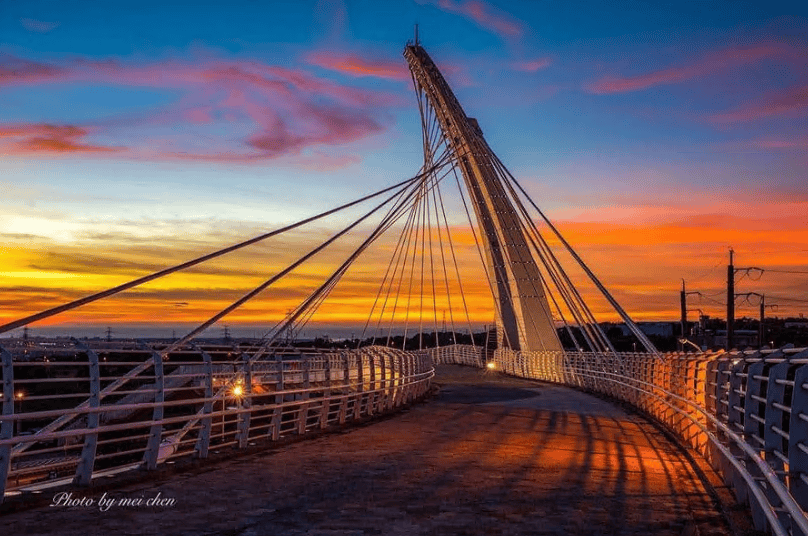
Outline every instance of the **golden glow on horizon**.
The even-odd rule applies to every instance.
[[[637,210],[625,209],[625,218],[620,218],[621,207],[605,207],[587,212],[585,221],[558,221],[558,228],[628,312],[637,320],[676,319],[679,313],[678,292],[681,279],[695,280],[688,288],[721,297],[728,248],[731,244],[739,254],[737,264],[807,270],[808,231],[803,222],[807,203],[751,204],[749,210],[714,216],[686,216],[670,209],[674,221],[648,218],[632,219]],[[121,283],[223,246],[221,237],[201,234],[171,241],[161,237],[133,245],[122,239],[110,238],[63,243],[46,240],[19,242],[3,250],[3,268],[0,284],[0,321],[10,321]],[[82,324],[166,324],[200,323],[273,275],[327,234],[319,231],[312,237],[301,235],[240,252],[205,265],[157,281],[42,322],[37,325]],[[320,255],[226,318],[227,323],[271,325],[280,320],[328,277],[355,246],[338,246],[333,254]],[[379,243],[352,267],[318,312],[317,323],[340,325],[365,325],[395,243],[390,239]],[[436,269],[436,301],[434,305],[428,274],[422,305],[417,271],[413,289],[401,288],[395,322],[430,323],[454,320],[456,326],[466,325],[456,278],[450,268],[449,283],[452,298],[449,304],[441,270]],[[456,227],[452,229],[471,321],[476,325],[490,323],[494,315],[493,305],[470,228]],[[754,282],[741,282],[739,289],[786,296],[803,287],[808,278],[799,275],[773,274]],[[616,314],[574,268],[569,271],[599,320],[615,320]],[[718,317],[723,315],[722,308],[712,301],[695,302],[691,305]],[[797,304],[782,304],[775,314],[782,316],[805,310]],[[392,317],[390,304],[380,325],[386,326]],[[407,301],[410,314],[408,319],[401,313]],[[370,327],[378,322],[378,306]],[[436,267],[442,262],[436,249]],[[753,252],[777,250],[758,256]],[[566,267],[570,260],[559,254]],[[754,317],[754,311],[738,311]]]

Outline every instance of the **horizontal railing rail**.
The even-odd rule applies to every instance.
[[[435,363],[452,363],[482,367],[488,364],[510,375],[564,384],[624,401],[642,411],[674,433],[682,443],[692,447],[711,463],[733,489],[738,500],[750,506],[755,527],[779,535],[808,535],[808,349],[786,348],[772,350],[701,353],[667,353],[661,359],[642,353],[524,352],[499,349],[487,357],[482,348],[448,347],[436,351]]]
[[[91,348],[79,343],[55,346],[27,346],[2,350],[2,381],[0,427],[0,498],[64,485],[88,485],[96,478],[139,469],[150,470],[182,458],[207,458],[209,453],[231,448],[241,448],[291,435],[301,435],[396,409],[426,394],[435,372],[429,354],[372,346],[355,350],[277,349],[258,360],[249,360],[250,350],[236,347],[186,348],[155,360],[157,348],[134,345],[119,348],[109,344]]]

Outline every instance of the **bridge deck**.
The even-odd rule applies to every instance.
[[[437,381],[443,387],[435,400],[383,421],[290,445],[275,452],[246,456],[209,466],[203,471],[180,474],[167,481],[132,485],[107,493],[111,498],[175,498],[175,505],[159,507],[113,505],[104,513],[97,506],[47,507],[2,516],[0,523],[8,534],[59,534],[63,536],[94,534],[360,535],[381,534],[611,534],[708,535],[733,533],[715,498],[727,496],[721,488],[712,488],[679,450],[644,420],[596,398],[571,390],[461,367],[440,366]],[[733,512],[731,524],[735,531],[746,531],[744,515]],[[73,498],[100,498],[101,492],[73,492]]]

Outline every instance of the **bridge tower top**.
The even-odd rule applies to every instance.
[[[514,350],[532,351],[563,350],[557,335],[541,274],[530,248],[521,221],[507,192],[508,187],[502,179],[503,166],[486,142],[476,120],[467,116],[448,84],[428,54],[417,41],[407,45],[404,52],[416,86],[416,91],[423,92],[436,117],[445,139],[461,172],[473,206],[486,256],[486,271],[495,301],[499,342]]]

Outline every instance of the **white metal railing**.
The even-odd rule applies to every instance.
[[[668,353],[661,359],[642,353],[605,354],[577,352],[518,352],[498,348],[488,360],[498,369],[511,375],[564,384],[613,397],[633,405],[676,434],[680,440],[702,454],[733,488],[739,501],[749,504],[756,528],[780,535],[808,535],[808,398],[808,349],[783,348],[778,350],[717,352],[696,354]],[[435,362],[485,366],[483,349],[467,347],[440,348],[440,358]]]
[[[180,458],[207,458],[209,453],[306,433],[392,410],[425,395],[435,372],[429,355],[373,346],[354,350],[279,349],[257,361],[249,360],[249,349],[234,347],[185,348],[155,361],[155,349],[134,345],[91,348],[77,343],[57,346],[28,346],[10,351],[2,349],[2,414],[0,418],[0,497],[64,485],[88,485],[96,478],[133,469],[151,469]]]

